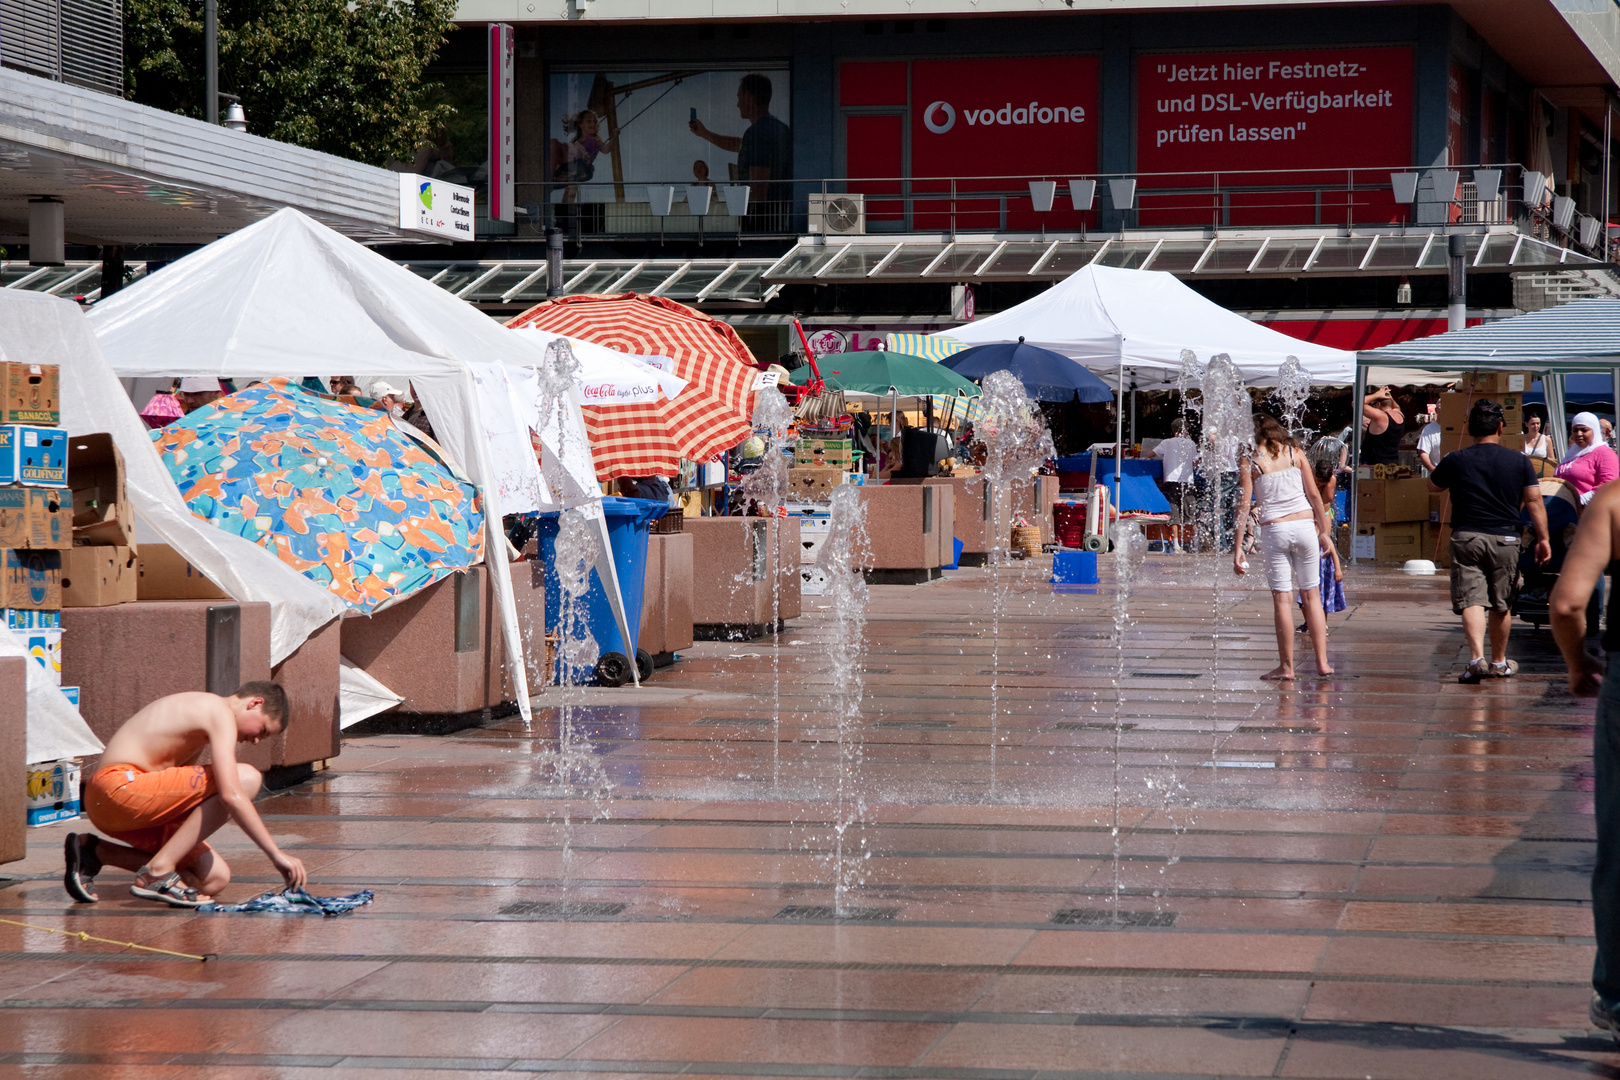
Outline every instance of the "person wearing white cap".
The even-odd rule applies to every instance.
[[[367,396],[373,399],[373,407],[390,415],[397,419],[403,418],[405,411],[405,404],[409,399],[407,394],[392,383],[384,379],[375,379],[367,386]]]
[[[223,395],[224,391],[218,379],[213,377],[184,377],[180,381],[176,396],[184,413],[189,414],[213,402]]]

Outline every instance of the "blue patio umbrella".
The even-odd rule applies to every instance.
[[[965,349],[941,360],[940,364],[967,378],[976,380],[996,371],[1008,371],[1020,379],[1030,397],[1040,401],[1093,403],[1112,402],[1115,396],[1113,390],[1079,363],[1054,351],[1026,344],[1021,336],[1017,343],[992,343]]]

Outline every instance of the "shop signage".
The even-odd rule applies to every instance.
[[[451,240],[474,240],[474,189],[414,174],[400,174],[399,179],[399,224],[402,229],[425,233]]]
[[[846,338],[841,332],[834,330],[824,330],[810,334],[808,339],[811,350],[818,357],[843,352],[846,347]]]
[[[509,25],[496,23],[488,26],[489,63],[488,70],[489,104],[489,160],[490,164],[489,219],[509,222],[515,221],[514,189],[515,183],[514,121],[514,66],[515,44],[513,28]]]
[[[963,176],[1082,175],[1097,170],[1099,66],[1095,57],[1024,57],[914,61],[911,65],[911,176]]]
[[[1413,50],[1405,47],[1360,48],[1142,55],[1137,62],[1137,168],[1141,173],[1336,168],[1400,168],[1410,163],[1412,155]]]

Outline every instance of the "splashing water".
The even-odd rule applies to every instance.
[[[745,478],[743,484],[744,492],[758,501],[767,517],[776,521],[769,529],[780,529],[782,522],[776,516],[777,509],[786,501],[790,489],[787,458],[781,451],[794,415],[783,394],[774,386],[766,386],[757,393],[751,422],[753,429],[764,439],[765,451],[760,467]],[[797,566],[777,567],[777,558],[767,557],[766,565],[774,568],[771,584],[772,751],[773,788],[779,793],[781,777],[780,758],[781,730],[781,594],[783,570],[797,573]],[[780,557],[781,545],[777,542],[774,554]]]
[[[1270,397],[1277,402],[1282,414],[1281,418],[1285,428],[1297,436],[1303,432],[1303,412],[1311,391],[1310,376],[1296,356],[1288,355],[1278,369],[1277,384]]]
[[[1017,485],[1031,482],[1032,473],[1047,459],[1056,455],[1052,439],[1036,403],[1029,398],[1021,381],[1008,371],[992,372],[982,380],[978,419],[973,433],[987,448],[981,476],[989,489],[991,543],[989,559],[992,577],[990,716],[990,785],[992,797],[997,793],[997,748],[1001,739],[999,687],[1000,626],[1007,602],[1004,566]]]
[[[1146,554],[1146,537],[1135,521],[1120,521],[1111,528],[1114,550],[1115,592],[1113,611],[1113,637],[1115,649],[1115,662],[1112,676],[1113,692],[1113,780],[1111,834],[1112,838],[1112,910],[1114,923],[1119,924],[1119,901],[1121,890],[1122,837],[1120,827],[1120,811],[1122,798],[1123,682],[1125,675],[1125,633],[1130,621],[1130,603],[1132,584]]]
[[[833,833],[834,911],[840,917],[850,913],[852,893],[864,883],[866,861],[872,856],[862,829],[867,811],[860,781],[864,753],[860,729],[862,713],[864,635],[869,591],[862,570],[868,548],[865,511],[858,487],[842,484],[834,489],[830,503],[830,531],[817,556],[817,564],[827,576],[826,595],[831,601],[834,619],[827,655],[833,680],[832,704],[837,724],[838,770]]]
[[[1203,434],[1198,473],[1210,497],[1200,512],[1209,516],[1200,523],[1200,531],[1207,525],[1214,540],[1211,564],[1212,640],[1211,667],[1215,685],[1219,686],[1224,595],[1230,571],[1222,571],[1223,553],[1231,551],[1236,514],[1250,512],[1248,507],[1238,505],[1238,470],[1240,458],[1253,448],[1253,404],[1241,375],[1227,354],[1213,355],[1204,374],[1202,402]],[[1214,709],[1211,714],[1212,762],[1219,747],[1219,732]],[[1246,530],[1252,540],[1254,530]]]
[[[601,654],[588,619],[592,571],[603,548],[599,506],[585,505],[560,512],[552,566],[546,569],[557,577],[560,602],[555,630],[557,686],[552,694],[558,723],[557,743],[537,755],[538,772],[548,792],[554,790],[562,798],[562,883],[565,894],[571,879],[573,803],[581,798],[590,806],[590,821],[611,816],[610,792],[613,786],[600,756],[577,725],[575,717],[584,697],[580,688],[591,675]],[[540,428],[555,431],[558,457],[589,453],[589,448],[575,445],[577,426],[567,422],[567,414],[578,407],[574,400],[579,364],[566,340],[549,343],[539,375],[541,407]],[[553,492],[553,497],[567,497],[567,492]]]

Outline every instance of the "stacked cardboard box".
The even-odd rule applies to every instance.
[[[0,523],[0,621],[24,642],[30,655],[60,686],[62,639],[60,612],[62,601],[61,579],[64,554],[71,549],[73,504],[67,481],[67,432],[59,426],[59,369],[55,366],[0,361]]]
[[[1524,445],[1523,424],[1523,395],[1531,388],[1533,373],[1525,371],[1470,372],[1465,375],[1457,390],[1440,396],[1437,420],[1442,429],[1441,455],[1451,453],[1473,444],[1473,438],[1467,434],[1467,418],[1475,402],[1483,399],[1497,402],[1503,409],[1502,446],[1521,451]],[[1421,553],[1418,557],[1433,560],[1439,568],[1447,568],[1450,564],[1449,548],[1451,535],[1449,494],[1430,494],[1427,518],[1420,537]]]

